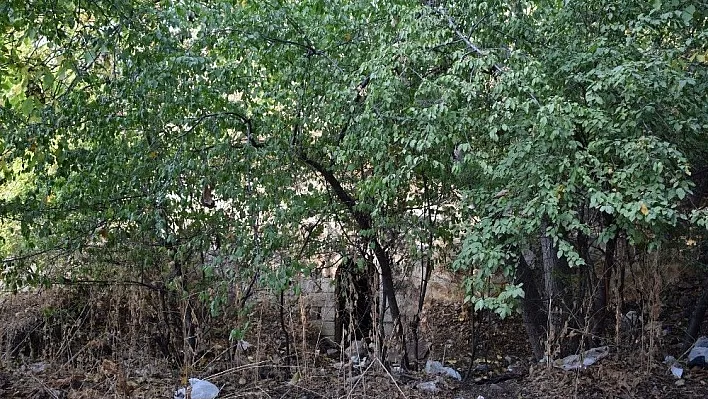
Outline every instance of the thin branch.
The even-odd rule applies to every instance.
[[[62,247],[55,247],[53,248],[49,248],[21,255],[13,257],[9,257],[2,260],[2,264],[8,264],[29,259],[49,253],[54,251],[67,250]]]
[[[436,12],[446,19],[449,27],[466,45],[469,48],[476,54],[480,56],[487,56],[488,54],[473,43],[470,40],[467,35],[461,32],[452,16],[448,15],[444,8],[440,7],[434,10]],[[499,65],[495,64],[492,67],[491,73],[496,75],[502,73],[502,69]],[[488,17],[486,16],[479,21],[474,25],[476,26],[482,21]]]
[[[141,286],[152,290],[159,291],[164,291],[166,288],[163,286],[155,285],[143,282],[130,280],[74,280],[63,278],[65,279],[51,281],[51,285],[108,285],[131,286]]]
[[[267,36],[263,36],[264,39],[270,42],[275,43],[282,44],[291,45],[302,48],[306,51],[307,56],[318,55],[323,55],[324,53],[320,50],[318,50],[312,46],[308,44],[304,44],[296,42],[289,40],[276,38]]]

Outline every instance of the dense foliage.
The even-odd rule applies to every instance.
[[[375,266],[394,320],[400,316],[393,284],[417,263],[429,272],[455,254],[454,268],[466,274],[466,290],[476,309],[486,308],[508,316],[520,298],[581,304],[586,296],[599,299],[581,311],[592,315],[608,306],[605,293],[590,289],[618,267],[613,257],[619,243],[645,254],[664,245],[679,246],[706,233],[705,185],[708,150],[707,4],[689,1],[517,1],[513,2],[283,1],[82,1],[6,1],[0,8],[0,157],[3,282],[12,287],[52,280],[116,275],[116,267],[138,276],[159,274],[167,285],[197,269],[200,280],[184,290],[203,290],[216,312],[236,285],[240,301],[247,299],[255,283],[268,283],[282,292],[296,275],[352,257]],[[551,312],[549,325],[561,327],[568,314]],[[524,312],[543,312],[537,304],[523,307]],[[530,331],[532,343],[544,337]],[[505,283],[490,286],[500,275]]]

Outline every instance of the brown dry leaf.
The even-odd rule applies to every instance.
[[[110,360],[106,359],[104,359],[101,364],[100,369],[102,373],[106,375],[115,376],[118,372],[118,365],[114,362]]]
[[[126,396],[130,396],[137,386],[137,384],[132,381],[127,380],[124,373],[119,373],[116,383],[116,387],[118,391],[122,393]]]
[[[57,388],[64,389],[70,388],[77,389],[82,385],[83,381],[83,376],[75,374],[68,377],[55,380],[54,384]]]
[[[67,395],[67,399],[91,399],[103,397],[105,394],[98,391],[94,389],[89,388],[87,389],[77,390],[73,390],[69,391]]]

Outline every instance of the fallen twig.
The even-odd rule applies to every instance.
[[[210,375],[205,379],[211,379],[229,374],[239,371],[245,370],[253,368],[257,368],[267,363],[267,360],[263,360],[263,361],[235,367]]]

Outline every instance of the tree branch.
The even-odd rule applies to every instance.
[[[244,115],[237,112],[230,111],[226,112],[210,113],[201,116],[196,119],[193,125],[186,130],[177,138],[181,138],[190,133],[201,123],[205,120],[211,118],[226,116],[231,116],[240,119],[242,123],[246,126],[246,134],[248,142],[253,146],[257,148],[261,148],[265,145],[263,143],[256,140],[253,136],[253,125],[252,120]]]
[[[473,43],[470,40],[467,35],[461,32],[452,16],[448,15],[443,7],[437,7],[439,8],[434,8],[435,12],[439,14],[446,19],[449,27],[466,45],[466,46],[472,50],[472,52],[480,56],[487,56],[488,54]],[[498,75],[502,72],[502,68],[499,65],[495,64],[492,67],[490,72],[494,75]],[[481,19],[484,20],[487,16]]]

